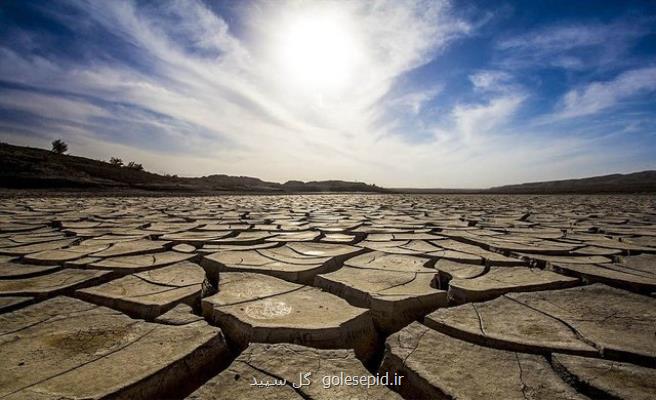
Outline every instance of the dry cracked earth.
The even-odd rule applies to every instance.
[[[509,196],[307,195],[139,198],[9,198],[0,204],[0,399],[164,398],[227,399],[639,399],[656,399],[656,199],[652,196]],[[349,384],[348,377],[369,378],[401,375],[400,384],[378,385]]]

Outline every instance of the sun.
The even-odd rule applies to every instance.
[[[353,31],[351,22],[346,14],[333,10],[311,10],[298,13],[286,19],[282,25],[277,46],[277,54],[278,62],[287,81],[308,90],[318,91],[324,93],[340,91],[347,85],[357,67],[359,55],[357,35]]]

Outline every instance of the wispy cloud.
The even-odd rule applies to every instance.
[[[637,19],[633,18],[629,20],[620,19],[607,24],[595,22],[550,25],[530,31],[517,34],[498,41],[496,47],[500,53],[498,61],[498,65],[514,68],[537,68],[552,67],[575,70],[581,70],[592,67],[606,67],[626,63],[626,56],[636,39],[643,37],[653,32],[653,18],[647,18]]]
[[[420,90],[404,94],[391,100],[389,105],[393,108],[402,107],[400,108],[405,108],[411,112],[415,116],[420,113],[425,104],[434,99],[443,89],[443,85],[437,85],[433,87],[425,90]]]
[[[656,67],[649,67],[631,70],[622,73],[613,79],[608,81],[594,82],[588,84],[583,87],[572,90],[566,93],[561,101],[555,116],[557,118],[566,118],[577,117],[595,114],[612,107],[624,100],[630,99],[637,95],[656,91]]]
[[[482,70],[470,75],[469,78],[475,90],[485,92],[496,92],[510,90],[513,88],[513,80],[512,75],[507,72],[498,70]]]
[[[515,113],[525,98],[521,93],[510,93],[509,94],[496,97],[484,104],[464,105],[457,105],[453,110],[452,114],[455,121],[456,132],[462,134],[466,141],[472,141],[478,135],[490,134],[493,130],[509,120]]]

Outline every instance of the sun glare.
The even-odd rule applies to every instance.
[[[358,60],[357,39],[351,28],[350,22],[346,16],[336,12],[315,12],[296,15],[286,21],[281,33],[278,51],[278,57],[284,73],[290,82],[300,86],[305,89],[323,92],[332,92],[341,90],[347,84],[353,73]]]

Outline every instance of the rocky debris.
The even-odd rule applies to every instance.
[[[274,343],[291,343],[320,348],[353,348],[360,357],[369,358],[376,340],[376,335],[369,311],[352,306],[342,299],[313,287],[296,284],[266,275],[249,273],[222,273],[220,277],[219,290],[217,294],[202,300],[202,308],[205,318],[221,327],[224,332],[231,341],[244,348],[251,342]]]
[[[92,270],[83,270],[66,268],[41,276],[35,276],[27,278],[0,280],[0,296],[28,296],[42,299],[52,297],[61,294],[68,294],[79,288],[92,285],[97,284],[110,278],[110,272],[106,271]]]
[[[388,338],[385,347],[385,355],[379,372],[405,376],[398,391],[406,398],[419,399],[514,399],[522,400],[533,399],[537,400],[566,399],[586,399],[563,381],[552,369],[546,359],[541,356],[485,347],[455,338],[433,330],[414,321],[413,323]]]
[[[297,400],[306,399],[402,399],[399,395],[382,384],[376,384],[376,376],[367,371],[351,350],[322,350],[291,344],[251,344],[228,368],[202,386],[187,399],[206,400],[260,398],[291,399]],[[358,377],[358,384],[343,384],[348,377]],[[371,382],[368,387],[366,382]]]
[[[436,271],[425,266],[429,259],[406,255],[392,254],[380,252],[370,252],[347,260],[342,268],[334,272],[316,277],[315,285],[345,299],[351,304],[360,307],[370,308],[377,327],[386,332],[392,331],[427,313],[447,304],[446,292],[435,288]]]
[[[198,265],[187,261],[183,261],[169,266],[131,274],[94,287],[78,290],[75,295],[86,301],[116,309],[137,318],[152,320],[181,303],[199,307],[203,281],[205,280],[205,271]]]
[[[565,376],[566,380],[573,382],[576,387],[591,398],[600,398],[634,400],[651,400],[656,392],[656,369],[644,367],[628,363],[561,354],[553,354],[552,362],[558,372]]]
[[[234,272],[258,272],[293,282],[305,284],[311,284],[317,274],[333,271],[340,267],[342,261],[363,251],[359,248],[347,245],[316,243],[307,243],[297,242],[287,244],[281,247],[236,251],[221,251],[204,257],[202,264],[206,269],[213,269],[217,271]]]
[[[656,361],[656,342],[654,338],[656,331],[656,299],[650,298],[600,284],[567,289],[525,293],[510,293],[491,301],[483,303],[471,303],[447,309],[440,309],[425,317],[425,324],[434,329],[475,342],[504,349],[542,353],[559,352],[624,360],[653,365]]]
[[[0,353],[4,356],[0,367],[0,397],[4,399],[118,398],[145,399],[169,397],[192,384],[196,376],[202,376],[209,365],[228,356],[226,346],[220,331],[202,322],[181,326],[170,326],[134,320],[116,311],[66,297],[58,297],[13,312],[0,315]]]
[[[196,256],[193,254],[186,254],[173,251],[164,251],[166,252],[129,256],[111,257],[89,264],[90,268],[110,270],[125,274],[142,271],[173,264],[183,261],[192,259]]]

